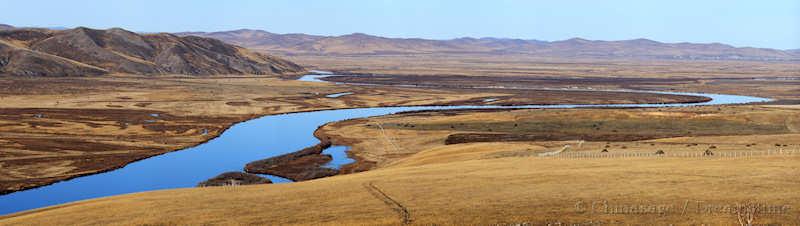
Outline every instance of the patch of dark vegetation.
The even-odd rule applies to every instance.
[[[150,105],[152,105],[152,103],[146,102],[141,102],[143,103],[138,103],[134,104],[134,106],[141,107],[146,107]]]
[[[54,122],[33,121],[32,121],[28,121],[30,122],[27,122],[30,126],[34,128],[41,127],[59,127],[63,125],[62,123]]]
[[[390,123],[383,126],[388,129],[425,130],[456,130],[460,132],[451,135],[446,139],[447,144],[478,142],[529,141],[552,141],[575,140],[600,141],[637,141],[651,139],[690,136],[713,136],[736,135],[779,134],[790,132],[784,122],[749,120],[743,121],[724,118],[698,117],[646,117],[632,116],[611,112],[607,115],[587,114],[579,114],[585,111],[554,112],[539,110],[530,110],[531,114],[525,118],[512,121],[486,122],[471,122],[409,123]],[[426,112],[416,112],[408,115],[415,116],[424,116]],[[430,112],[431,116],[438,116]],[[696,144],[686,144],[691,146]]]
[[[227,105],[234,106],[249,106],[251,105],[250,102],[244,101],[235,101],[231,102],[226,102]]]
[[[10,77],[0,74],[3,78],[0,82],[0,94],[11,94],[15,95],[30,94],[36,95],[51,94],[60,95],[84,93],[96,92],[98,91],[107,92],[120,89],[120,87],[136,87],[137,83],[130,82],[93,80],[77,78],[46,78],[38,77],[34,79],[26,77]]]
[[[543,77],[521,76],[483,76],[449,75],[430,76],[420,75],[394,75],[368,75],[334,76],[323,78],[323,80],[337,82],[362,83],[368,83],[390,85],[409,85],[430,86],[456,88],[466,88],[492,86],[505,86],[516,87],[525,85],[534,86],[540,86],[544,85],[555,86],[572,86],[577,84],[588,85],[599,85],[625,83],[629,84],[646,85],[657,85],[681,83],[696,83],[698,79],[688,78],[626,78],[604,77],[573,77],[569,78],[561,77]]]
[[[668,136],[661,136],[642,134],[565,134],[553,133],[531,134],[490,133],[456,133],[448,136],[445,140],[446,145],[454,144],[480,142],[499,142],[540,141],[563,141],[574,140],[597,141],[635,141],[670,137]]]
[[[323,167],[323,165],[331,161],[332,157],[330,155],[322,154],[323,150],[331,146],[331,141],[323,140],[318,144],[301,150],[296,152],[270,158],[256,161],[249,163],[245,166],[245,171],[249,173],[262,174],[270,174],[290,179],[294,181],[302,181],[337,175],[340,170]]]
[[[134,149],[134,147],[90,140],[72,139],[46,137],[36,138],[32,137],[28,138],[22,138],[16,137],[7,139],[23,148],[29,150],[47,150],[52,152],[59,151],[69,151],[80,150],[88,152],[94,152],[98,153],[106,151]]]
[[[198,128],[194,125],[176,125],[154,124],[145,124],[141,126],[148,130],[164,133],[169,132],[177,133],[178,134],[182,134],[187,132],[192,129]]]
[[[269,184],[273,182],[268,179],[254,174],[239,172],[226,172],[207,180],[202,182],[197,185],[198,187],[219,186],[232,186],[241,185],[264,184]]]

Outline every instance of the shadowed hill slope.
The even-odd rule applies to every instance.
[[[164,33],[143,35],[117,28],[98,30],[80,27],[73,29],[58,31],[43,29],[17,29],[0,31],[0,73],[13,75],[46,76],[95,75],[113,73],[144,74],[148,75],[169,74],[205,75],[228,74],[240,74],[275,75],[299,73],[304,69],[296,64],[282,59],[250,51],[240,47],[227,44],[215,39],[190,36],[182,37]]]
[[[259,30],[243,29],[239,30],[216,32],[186,32],[176,34],[183,36],[189,35],[216,38],[231,43],[253,49],[292,55],[349,55],[394,54],[466,53],[473,54],[520,54],[547,57],[627,58],[641,59],[722,60],[800,60],[800,53],[773,49],[744,47],[739,48],[719,43],[702,44],[690,43],[663,43],[646,39],[640,39],[616,41],[599,41],[576,38],[566,40],[549,42],[545,41],[501,38],[462,38],[446,40],[435,40],[411,38],[388,38],[358,33],[339,36],[320,36],[301,34],[277,34]]]

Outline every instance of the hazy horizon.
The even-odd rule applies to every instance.
[[[82,26],[101,29],[117,27],[139,32],[211,32],[244,29],[262,30],[279,34],[294,33],[331,36],[359,33],[392,38],[417,38],[443,40],[467,37],[480,38],[484,37],[552,41],[580,38],[591,40],[617,41],[643,38],[666,43],[721,43],[739,47],[749,47],[783,49],[800,49],[800,2],[788,0],[772,1],[765,3],[742,1],[702,1],[643,2],[622,0],[598,2],[569,1],[563,2],[498,1],[484,2],[440,1],[286,1],[239,1],[222,4],[211,1],[122,1],[108,2],[93,0],[74,2],[54,2],[42,3],[0,0],[8,12],[0,15],[0,23],[23,27],[75,27]],[[31,9],[37,9],[36,13],[31,13]]]

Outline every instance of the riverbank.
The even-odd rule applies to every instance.
[[[261,77],[226,77],[194,78],[177,76],[155,79],[146,77],[122,76],[94,78],[5,78],[0,93],[0,148],[0,192],[5,193],[33,188],[77,177],[110,171],[145,158],[196,146],[216,137],[232,124],[266,115],[329,109],[410,103],[429,104],[448,100],[453,97],[435,98],[443,95],[452,96],[450,92],[391,88],[367,90],[317,83],[308,83]],[[339,93],[358,89],[359,95],[350,97],[324,98],[325,93]]]
[[[603,222],[607,224],[712,224],[729,225],[738,223],[735,214],[720,212],[704,212],[704,207],[723,206],[752,200],[772,206],[789,206],[788,212],[778,212],[759,216],[755,222],[792,224],[797,222],[796,216],[800,198],[795,190],[799,185],[793,178],[798,172],[798,156],[783,156],[730,159],[706,158],[650,158],[560,159],[505,155],[500,154],[517,150],[517,146],[510,145],[503,149],[487,148],[484,143],[458,145],[460,150],[446,150],[432,149],[415,154],[400,164],[366,172],[295,183],[230,187],[191,188],[147,192],[102,198],[1,217],[0,225],[43,224],[76,225],[87,224],[152,224],[161,223],[200,224],[213,223],[217,224],[306,225],[339,225],[346,224],[399,225],[402,221],[396,206],[407,212],[412,224],[475,225],[524,223],[543,224],[558,222]],[[674,206],[662,213],[640,213],[606,212],[602,209],[588,210],[592,203],[607,204],[619,207],[637,205]],[[691,211],[681,212],[686,201],[690,203]],[[584,203],[587,209],[575,209]],[[503,156],[489,158],[483,156]]]
[[[331,124],[330,122],[317,128],[313,133],[321,142],[298,151],[248,163],[245,167],[245,172],[252,173],[276,175],[298,181],[321,178],[344,173],[360,172],[372,169],[377,165],[377,161],[367,160],[362,156],[347,151],[347,156],[355,161],[338,169],[334,169],[323,165],[333,160],[330,155],[322,154],[322,151],[330,147],[332,138],[330,134],[327,134],[321,129]],[[402,115],[415,114],[438,114],[453,115],[465,112],[484,112],[511,111],[515,109],[534,109],[545,110],[549,108],[607,108],[611,107],[624,108],[634,108],[683,107],[709,105],[746,104],[769,101],[768,99],[729,95],[706,94],[707,96],[700,94],[692,94],[668,93],[683,96],[700,96],[710,100],[705,103],[661,104],[624,104],[592,105],[534,105],[512,106],[465,106],[419,107],[412,109],[394,111]],[[647,135],[635,134],[561,134],[551,131],[540,134],[498,134],[493,132],[492,128],[488,128],[489,134],[470,134],[481,139],[459,139],[453,141],[453,137],[465,134],[452,134],[444,140],[444,144],[452,144],[472,142],[502,142],[525,141],[556,141],[563,140],[567,137],[586,137],[590,140],[619,141],[628,141],[679,136],[684,134],[651,134]],[[363,126],[379,130],[390,145],[384,144],[383,149],[393,148],[397,150],[401,149],[387,136],[383,126],[379,123],[371,123]],[[352,144],[354,140],[346,140],[341,135],[332,140],[341,145]],[[640,126],[646,126],[659,125],[650,122],[646,123],[642,121]],[[362,121],[371,119],[356,118],[348,121]],[[402,127],[415,128],[413,124],[406,124]],[[415,137],[430,137],[423,134],[416,134]],[[648,94],[667,95],[667,93],[645,93]],[[602,109],[597,109],[590,112],[606,111]],[[455,129],[454,125],[450,125],[450,129]],[[596,124],[594,130],[599,130]],[[377,154],[371,151],[373,157]],[[518,127],[515,122],[514,128]],[[404,155],[414,154],[413,152]],[[688,135],[692,135],[690,130]],[[360,142],[356,138],[355,142]],[[612,132],[617,133],[616,129]],[[596,133],[600,131],[592,131]],[[362,134],[358,132],[354,134]],[[385,153],[381,155],[389,155]]]
[[[165,180],[184,180],[193,184],[217,174],[230,170],[226,168],[204,169],[188,167],[175,168],[168,165],[183,159],[194,159],[193,163],[200,165],[211,165],[223,162],[230,163],[227,167],[234,167],[239,170],[246,163],[259,158],[249,154],[245,156],[235,156],[230,154],[229,149],[236,149],[242,153],[261,153],[268,151],[272,155],[279,155],[283,152],[299,149],[317,143],[313,137],[307,141],[295,143],[291,146],[281,146],[276,144],[287,143],[285,139],[272,135],[279,134],[289,137],[298,137],[307,136],[319,126],[325,122],[387,114],[403,110],[446,109],[453,109],[446,107],[436,108],[387,108],[382,111],[370,112],[366,114],[360,113],[363,109],[328,111],[313,111],[306,113],[278,115],[261,118],[236,125],[228,132],[229,136],[223,136],[195,149],[175,152],[130,165],[120,170],[110,172],[99,177],[84,177],[56,186],[43,187],[40,191],[28,193],[14,193],[13,196],[1,197],[13,203],[26,203],[20,200],[29,198],[38,200],[45,199],[42,195],[49,194],[48,189],[56,189],[67,186],[76,186],[81,187],[99,182],[106,184],[119,184],[113,180],[137,181],[139,179],[148,180],[146,176],[155,175],[150,172],[154,170],[160,172],[158,176]],[[442,163],[465,160],[480,160],[479,156],[495,156],[506,157],[519,155],[507,155],[508,148],[518,147],[514,145],[505,145],[500,149],[493,149],[491,153],[485,153],[478,156],[472,154],[449,159]],[[259,133],[254,143],[242,142],[233,138],[248,137],[245,133],[241,133],[236,131],[247,131],[251,128],[263,127],[263,125],[279,126],[274,129],[270,129],[271,133]],[[371,190],[366,192],[371,195],[380,194],[387,197],[387,193],[382,186],[374,183],[368,183]],[[320,118],[318,122],[314,117],[290,120],[286,117],[310,116],[319,114],[335,115],[335,118]],[[413,156],[423,152],[418,151],[405,156],[399,155],[394,156],[404,158]],[[277,138],[271,143],[259,143],[259,140]],[[376,165],[383,167],[390,164],[383,162],[376,161]],[[367,159],[364,155],[355,155],[355,159]],[[555,107],[559,106],[543,105],[538,108]],[[329,179],[321,179],[297,184],[319,181],[325,181]],[[124,190],[119,190],[117,194],[128,193]],[[420,163],[427,164],[431,160],[427,159]],[[275,150],[264,150],[264,147],[268,147]],[[280,122],[289,123],[281,127]],[[303,129],[294,129],[298,126],[303,126]],[[351,94],[342,98],[352,98]],[[415,134],[417,138],[426,136]],[[403,146],[403,148],[411,148],[415,146]],[[226,159],[234,156],[238,159]],[[182,170],[189,174],[175,171]],[[300,135],[290,135],[295,132]],[[365,164],[352,164],[356,166]],[[382,148],[392,147],[387,145]],[[152,190],[152,187],[144,190]],[[364,118],[371,120],[375,118]],[[360,95],[356,92],[355,96]],[[396,143],[392,145],[397,147]],[[99,197],[106,195],[94,196]]]
[[[504,93],[497,90],[441,89],[423,89],[392,87],[363,87],[289,81],[276,78],[230,77],[193,78],[178,76],[155,79],[131,76],[94,78],[8,78],[2,81],[3,86],[0,107],[0,147],[4,148],[0,155],[0,191],[7,193],[33,188],[82,176],[111,171],[142,159],[196,146],[216,137],[233,124],[266,115],[333,109],[379,106],[482,104],[486,98],[543,103],[584,103],[630,103],[691,101],[681,96],[621,94],[597,99],[581,96],[585,93],[563,91],[558,93],[533,91]],[[353,94],[325,99],[325,95],[348,92]],[[537,96],[548,96],[545,102]]]
[[[317,140],[309,135],[321,125],[329,122],[343,120],[390,114],[406,111],[467,109],[524,108],[568,108],[591,107],[670,107],[712,104],[726,104],[745,103],[764,100],[758,98],[724,95],[704,94],[715,99],[707,103],[685,104],[628,104],[582,105],[570,104],[556,105],[498,106],[434,106],[362,108],[304,112],[263,117],[237,124],[227,130],[218,137],[202,145],[137,162],[120,169],[97,175],[82,177],[33,190],[18,192],[0,197],[0,203],[11,203],[15,205],[2,205],[0,212],[10,213],[22,210],[91,198],[153,190],[194,186],[200,181],[205,180],[221,172],[236,171],[255,159],[277,156],[315,144]],[[103,184],[102,189],[96,189],[98,184]],[[159,183],[152,183],[155,176]],[[301,169],[300,173],[307,173]]]

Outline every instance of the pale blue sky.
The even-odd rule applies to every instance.
[[[278,33],[303,33],[325,35],[338,35],[358,32],[391,37],[412,37],[446,39],[466,36],[475,37],[499,37],[546,40],[550,41],[579,37],[600,40],[615,40],[645,38],[666,42],[720,42],[734,45],[785,49],[800,48],[800,0],[672,0],[668,1],[624,0],[597,1],[587,0],[546,1],[502,0],[488,1],[436,0],[283,0],[221,1],[201,0],[189,1],[153,0],[84,0],[64,1],[0,0],[0,22],[20,26],[85,26],[97,28],[121,27],[129,30],[150,32],[215,31],[244,28],[261,29]]]

